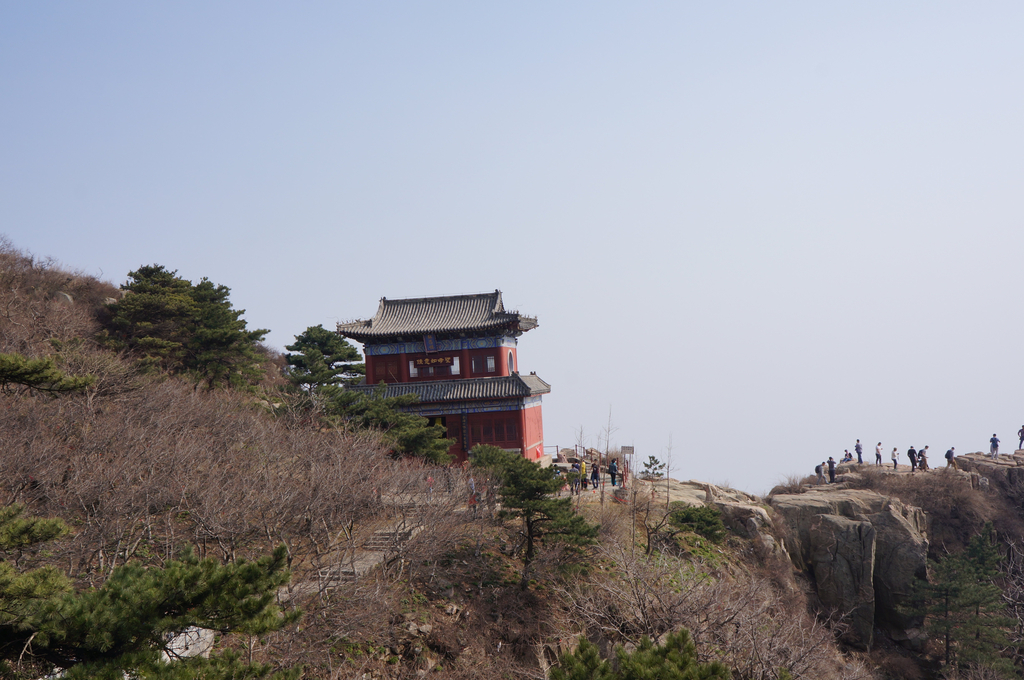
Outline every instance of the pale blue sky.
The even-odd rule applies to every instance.
[[[724,482],[757,492],[854,444],[933,447],[981,450],[995,431],[1010,450],[1024,418],[1020,389],[1024,239],[1024,7],[1018,3],[427,3],[308,3],[235,3],[6,3],[0,9],[0,226],[16,245],[119,283],[137,266],[155,262],[227,285],[251,326],[270,328],[269,343],[279,349],[309,325],[372,316],[380,298],[504,290],[506,303],[541,320],[520,342],[521,366],[553,384],[544,406],[547,444],[569,445],[581,426],[592,445],[612,410],[614,444],[635,444],[639,456],[662,455],[672,437],[674,476]]]

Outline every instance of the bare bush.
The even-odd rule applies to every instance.
[[[67,270],[54,260],[38,258],[18,251],[6,237],[0,236],[0,352],[17,352],[32,357],[44,356],[52,352],[50,342],[55,339],[62,342],[89,337],[97,330],[96,313],[105,298],[117,295],[117,290],[114,286],[78,272]]]
[[[603,557],[618,566],[617,571],[602,573],[562,588],[561,593],[570,608],[570,616],[589,635],[606,641],[606,647],[618,643],[636,645],[644,635],[656,638],[683,627],[691,631],[701,661],[721,660],[734,670],[734,678],[761,680],[775,679],[783,668],[795,678],[836,678],[869,677],[866,672],[844,661],[837,652],[833,629],[807,613],[806,604],[789,592],[781,592],[769,579],[747,575],[729,575],[699,561],[684,561],[661,555],[633,555],[619,547]]]
[[[293,567],[315,568],[324,555],[352,548],[357,525],[379,515],[379,487],[394,475],[402,479],[401,464],[385,456],[378,437],[370,433],[321,432],[268,417],[241,395],[199,393],[179,381],[167,380],[119,401],[92,403],[85,395],[61,399],[6,396],[0,416],[0,446],[9,453],[0,460],[0,488],[8,499],[37,503],[39,511],[72,518],[78,528],[69,546],[72,571],[106,573],[123,560],[141,556],[164,559],[173,555],[180,543],[195,544],[203,555],[211,551],[224,559],[252,555],[277,542],[288,546]]]
[[[802,477],[790,474],[784,479],[769,492],[768,496],[798,494],[803,493],[807,491],[807,487],[815,485],[817,481],[817,477],[813,475]]]

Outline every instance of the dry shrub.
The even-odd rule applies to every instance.
[[[978,665],[972,665],[965,668],[951,668],[946,670],[943,676],[946,680],[1005,680],[1006,675],[993,669]]]
[[[262,553],[269,544],[285,543],[294,568],[319,569],[325,561],[336,560],[357,540],[355,528],[384,513],[379,500],[383,486],[405,484],[401,465],[385,456],[377,436],[367,433],[318,432],[285,419],[274,419],[252,405],[247,397],[229,393],[204,394],[177,380],[167,380],[117,399],[90,400],[85,394],[56,400],[39,396],[0,396],[0,448],[8,453],[0,459],[0,488],[8,502],[19,500],[35,503],[38,513],[64,516],[78,527],[73,539],[64,545],[72,573],[104,576],[116,565],[130,558],[169,559],[183,543],[195,544],[203,555],[213,552],[225,560]]]
[[[118,290],[112,285],[81,273],[64,269],[53,259],[42,259],[17,251],[6,237],[0,236],[0,352],[16,352],[32,357],[44,356],[51,353],[50,341],[55,339],[64,342],[90,337],[99,327],[95,316],[103,307],[103,299],[119,296]]]
[[[656,554],[648,557],[624,548],[606,548],[601,560],[617,566],[560,589],[569,609],[569,615],[590,637],[605,641],[605,648],[617,643],[636,645],[642,636],[658,637],[682,627],[691,631],[701,661],[719,660],[730,666],[736,679],[765,680],[776,679],[781,668],[788,670],[794,677],[819,679],[869,677],[864,669],[843,661],[836,648],[833,631],[808,613],[805,601],[792,590],[782,591],[766,578],[743,573],[728,575],[698,561],[682,561]]]
[[[897,678],[901,680],[923,680],[925,675],[920,665],[919,659],[913,657],[905,650],[893,646],[892,648],[875,649],[872,655],[872,659],[884,673],[886,678]]]
[[[787,495],[804,493],[807,489],[806,487],[814,485],[818,478],[814,475],[802,477],[792,474],[785,477],[779,484],[772,488],[768,495],[769,498],[776,495]]]

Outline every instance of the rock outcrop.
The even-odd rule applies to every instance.
[[[732,530],[753,540],[765,554],[789,559],[785,546],[773,536],[773,523],[768,509],[760,497],[741,491],[695,480],[683,481],[669,479],[643,482],[646,494],[653,491],[652,498],[661,501],[667,496],[667,502],[683,502],[691,505],[717,508],[721,513],[723,523]]]
[[[771,500],[771,507],[782,516],[789,533],[784,541],[794,565],[814,575],[818,595],[823,605],[847,617],[850,628],[847,638],[851,643],[870,649],[875,627],[884,629],[897,640],[912,637],[908,632],[921,624],[901,611],[900,606],[907,598],[915,580],[926,577],[928,544],[925,513],[918,508],[904,505],[901,501],[870,491],[822,487],[800,494],[775,495]]]
[[[652,498],[718,508],[727,527],[754,540],[766,554],[784,558],[812,577],[821,606],[842,616],[847,624],[846,642],[868,649],[873,645],[875,629],[882,629],[895,640],[915,645],[921,621],[905,613],[900,607],[907,599],[916,580],[927,578],[927,518],[922,509],[906,505],[898,499],[871,491],[845,488],[842,484],[810,488],[801,494],[776,494],[766,501],[753,495],[701,482],[666,480],[649,485]]]
[[[986,480],[985,485],[991,483],[1006,489],[1024,487],[1024,451],[1019,451],[1009,455],[1000,455],[994,459],[987,455],[979,452],[958,456],[956,460],[960,469],[973,473]]]

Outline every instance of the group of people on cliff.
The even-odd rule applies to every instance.
[[[836,468],[838,464],[854,462],[854,454],[845,449],[843,458],[838,462],[832,457],[815,467],[818,484],[826,483],[825,474],[828,474],[828,483],[835,483]],[[912,473],[931,469],[928,462],[929,446],[927,445],[919,450],[912,446],[907,450],[907,456]],[[955,447],[951,447],[945,452],[946,466],[957,469]],[[878,442],[875,448],[875,467],[883,467],[883,448],[882,443]],[[863,466],[863,446],[858,438],[854,447],[858,464]],[[899,466],[899,455],[898,448],[894,447],[889,455],[895,471]]]
[[[854,454],[845,449],[843,458],[838,462],[832,457],[816,466],[815,469],[817,485],[826,483],[825,475],[828,475],[828,483],[835,483],[836,468],[838,464],[854,462]],[[929,470],[928,455],[929,445],[919,450],[912,446],[908,449],[907,454],[911,473]],[[998,458],[1000,441],[995,432],[990,439],[990,447],[989,456],[994,459]],[[958,469],[954,447],[950,447],[945,454],[947,468]],[[878,442],[875,448],[875,467],[883,467],[883,452],[882,443]],[[855,444],[856,464],[863,465],[863,446],[858,438]],[[899,450],[894,446],[890,455],[894,471],[899,469]],[[1024,426],[1018,431],[1019,443],[1018,449],[1024,449]]]
[[[600,486],[601,474],[600,465],[592,463],[588,464],[584,458],[572,464],[568,474],[568,488],[571,493],[577,494],[588,488],[588,469],[589,471],[589,483],[595,491]],[[617,486],[619,471],[617,459],[612,459],[606,467],[605,471],[609,476],[612,488]],[[625,474],[621,480],[625,485]],[[557,469],[556,474],[562,474]]]

